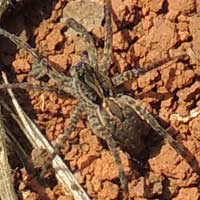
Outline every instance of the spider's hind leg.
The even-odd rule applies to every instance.
[[[101,112],[101,122],[100,120],[96,114],[92,114],[88,115],[88,120],[92,130],[97,136],[106,141],[107,145],[113,156],[119,172],[119,177],[123,192],[124,198],[124,199],[128,199],[128,181],[126,176],[125,173],[120,156],[120,151],[118,147],[117,148],[117,144],[113,138],[111,133],[114,131],[114,127],[112,127],[112,124],[108,123],[110,124],[106,123],[111,120],[110,119],[107,115],[106,117],[106,113]],[[102,122],[103,120],[103,124]]]
[[[128,199],[128,181],[126,176],[125,173],[122,163],[119,152],[120,152],[119,148],[117,148],[117,145],[115,141],[111,135],[107,135],[105,138],[106,141],[110,151],[111,151],[112,154],[115,160],[115,162],[118,168],[119,173],[119,177],[121,185],[123,190],[124,198],[127,199]]]
[[[165,141],[169,143],[174,150],[179,154],[177,155],[181,155],[182,157],[188,164],[193,170],[195,172],[199,175],[200,175],[200,167],[198,162],[194,156],[192,154],[185,146],[180,143],[177,142],[165,129],[161,127],[157,120],[155,119],[153,115],[141,106],[140,102],[134,99],[129,96],[124,95],[120,95],[118,98],[118,101],[121,102],[126,102],[126,104],[132,108],[141,118],[142,119],[148,123],[161,137],[165,139]]]
[[[68,139],[70,135],[76,128],[76,126],[80,118],[81,112],[82,114],[82,105],[80,102],[76,107],[72,114],[70,118],[70,122],[69,126],[65,131],[63,135],[60,136],[62,137],[57,138],[57,142],[56,140],[54,147],[54,151],[52,155],[51,154],[51,159],[45,164],[42,171],[40,175],[41,177],[45,177],[44,176],[48,170],[51,165],[52,165],[52,161],[55,157],[60,151],[60,149],[64,146],[64,142]]]

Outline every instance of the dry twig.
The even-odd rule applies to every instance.
[[[6,146],[6,140],[5,142],[6,135],[3,123],[1,111],[0,112],[0,198],[3,200],[14,200],[18,199],[14,189],[11,174],[11,170],[8,161],[8,157]],[[0,108],[1,109],[1,106]]]
[[[21,107],[17,101],[14,94],[11,89],[7,89],[8,92],[12,100],[13,105],[20,120],[16,121],[20,127],[24,132],[26,136],[34,148],[42,148],[47,150],[48,152],[53,153],[54,149],[44,136],[43,136],[38,128],[26,114]],[[63,184],[68,190],[70,190],[76,200],[90,200],[90,199],[68,168],[60,157],[60,156],[57,155],[53,160],[53,166],[56,172],[56,176],[59,182]],[[5,73],[1,73],[5,84],[9,84],[6,76]]]
[[[0,0],[0,20],[3,14],[7,9],[9,5],[10,3],[11,5],[11,1],[9,0]]]
[[[185,116],[181,116],[181,115],[176,113],[171,115],[170,120],[177,120],[179,122],[183,123],[187,123],[191,120],[199,116],[200,114],[200,108],[198,107],[190,111],[189,115]]]

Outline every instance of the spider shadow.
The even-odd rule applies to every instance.
[[[149,199],[153,198],[166,199],[171,199],[174,194],[174,193],[171,192],[170,187],[171,187],[169,178],[163,174],[164,178],[164,179],[161,184],[162,184],[163,189],[162,190],[162,194],[152,194],[153,190],[154,184],[150,184],[150,182],[152,178],[150,175],[152,170],[151,169],[150,165],[148,164],[148,160],[155,157],[160,154],[161,149],[165,142],[166,143],[163,138],[157,134],[154,130],[150,130],[149,134],[146,139],[147,142],[148,140],[147,147],[149,154],[146,160],[143,160],[143,164],[145,167],[143,168],[141,173],[144,178],[144,196]],[[195,158],[191,151],[184,146],[180,141],[176,141],[183,146],[186,157],[183,158],[186,159],[182,162],[187,162],[191,163],[192,160],[192,166],[190,165],[193,171],[199,175],[200,175],[200,168],[198,160]],[[176,135],[177,131],[172,127],[171,127],[166,128],[166,129],[170,135]],[[162,124],[162,127],[167,127],[167,123],[161,119],[158,119],[159,123]],[[169,177],[172,178],[174,177]]]

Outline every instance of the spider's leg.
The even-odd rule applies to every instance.
[[[73,96],[69,93],[68,93],[65,87],[62,88],[62,85],[61,87],[55,86],[49,86],[45,83],[39,84],[34,84],[27,82],[19,82],[21,83],[16,82],[18,83],[1,84],[0,85],[0,89],[9,89],[7,88],[16,89],[14,88],[29,90],[37,90],[44,91],[53,92],[60,96],[61,97],[71,97]]]
[[[76,128],[76,126],[80,118],[80,116],[82,112],[82,105],[80,102],[76,107],[72,114],[70,118],[70,122],[69,126],[65,131],[63,135],[60,136],[62,137],[57,138],[57,139],[54,146],[54,151],[51,157],[51,160],[45,164],[42,171],[40,175],[41,177],[45,177],[44,176],[48,170],[51,165],[52,165],[52,161],[55,157],[60,151],[60,150],[64,145],[65,142],[69,137],[72,131],[73,132]]]
[[[22,48],[29,52],[34,58],[39,59],[39,57],[35,50],[31,48],[31,46],[27,43],[23,41],[18,37],[16,35],[12,34],[5,30],[1,28],[0,29],[0,35],[1,35],[7,38],[15,44],[18,48]]]
[[[29,52],[36,60],[32,67],[32,71],[28,74],[33,76],[37,79],[38,79],[46,74],[51,78],[53,79],[59,84],[61,83],[64,91],[72,95],[73,97],[73,91],[69,88],[71,88],[71,78],[67,77],[63,74],[58,72],[53,68],[51,67],[51,63],[40,55],[27,43],[22,40],[17,36],[13,34],[12,34],[5,30],[1,28],[0,29],[0,35],[1,35],[7,38],[13,42],[18,48],[22,48]]]
[[[66,93],[71,95],[71,96],[75,97],[77,96],[75,91],[74,90],[72,80],[72,78],[66,76],[64,73],[60,72],[59,72],[53,68],[52,67],[49,71],[48,69],[47,75],[56,82],[56,83],[60,88],[60,89]]]
[[[125,82],[126,81],[133,80],[141,75],[145,74],[146,72],[151,70],[158,69],[159,69],[161,66],[163,70],[163,64],[169,63],[166,67],[171,66],[171,64],[178,61],[179,60],[185,58],[183,57],[187,57],[187,54],[185,53],[182,54],[174,57],[167,57],[152,64],[146,67],[148,69],[140,68],[134,68],[130,70],[124,72],[120,74],[118,74],[113,77],[112,76],[112,81],[113,85],[117,86]]]
[[[88,116],[89,125],[96,135],[106,141],[109,148],[109,149],[114,157],[116,165],[117,165],[119,173],[119,177],[120,181],[124,194],[125,199],[127,199],[128,195],[128,181],[126,176],[124,170],[120,156],[119,149],[118,147],[117,149],[117,145],[111,134],[112,130],[111,124],[107,124],[106,126],[102,124],[102,120],[105,122],[104,119],[108,117],[106,115],[102,115],[103,113],[99,114],[102,116],[98,117],[97,118],[97,114],[93,113],[90,113]],[[109,120],[110,122],[110,120],[109,116],[108,119],[105,121]],[[110,128],[111,132],[109,130]],[[99,119],[100,117],[101,119]]]
[[[183,158],[198,175],[200,175],[200,169],[199,164],[189,150],[184,146],[176,141],[166,130],[161,127],[157,121],[154,117],[152,117],[154,116],[141,106],[140,102],[130,97],[125,95],[122,95],[118,97],[118,100],[122,102],[126,102],[126,104],[130,106],[137,114],[151,126],[154,130],[170,144],[177,153],[183,157]]]
[[[143,68],[134,69],[136,68],[129,70],[122,73],[114,76],[113,78],[112,76],[112,81],[113,85],[118,86],[126,81],[132,80],[132,81],[137,78],[140,77],[138,76],[144,74],[145,70],[141,69]]]
[[[102,65],[99,69],[99,70],[108,75],[108,70],[111,64],[112,60],[112,38],[113,34],[112,30],[111,13],[112,11],[111,0],[105,0],[104,10],[105,20],[105,40],[104,47],[103,58]]]
[[[90,65],[94,68],[97,68],[98,66],[97,58],[97,54],[95,44],[93,39],[90,33],[88,33],[88,32],[84,26],[83,26],[75,20],[71,18],[68,18],[65,22],[66,25],[71,28],[77,32],[79,32],[84,38],[86,42],[88,55],[89,59],[89,61]]]
[[[112,25],[111,17],[112,9],[111,0],[105,0],[104,7],[105,25],[105,40],[104,45],[103,56],[102,60],[98,69],[102,77],[99,77],[99,78],[102,83],[105,82],[107,86],[108,89],[109,87],[109,95],[112,96],[114,95],[112,88],[113,88],[110,77],[108,72],[109,70],[109,68],[112,62],[112,36],[113,38]]]
[[[119,173],[119,177],[122,188],[123,190],[125,200],[126,199],[128,198],[128,181],[126,176],[124,170],[120,156],[119,152],[120,152],[118,147],[117,149],[117,145],[115,141],[111,135],[112,134],[108,134],[105,138],[106,141],[109,148],[109,149],[114,157],[116,165],[117,165]]]

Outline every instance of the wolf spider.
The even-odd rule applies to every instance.
[[[66,25],[83,35],[88,51],[88,62],[83,61],[71,67],[70,70],[71,77],[67,77],[62,73],[58,72],[52,67],[50,62],[35,51],[27,44],[14,35],[0,28],[0,34],[8,38],[20,48],[24,48],[36,58],[36,62],[33,66],[31,73],[31,75],[37,78],[47,75],[54,80],[63,92],[79,100],[79,102],[72,114],[70,118],[70,122],[69,126],[54,147],[55,149],[52,158],[58,153],[64,142],[69,136],[71,132],[76,129],[76,125],[81,115],[82,111],[86,112],[90,128],[96,135],[106,141],[109,148],[113,155],[119,171],[119,178],[126,198],[128,195],[128,182],[122,164],[119,152],[118,144],[127,149],[134,156],[139,157],[144,148],[143,140],[145,136],[145,127],[150,126],[172,146],[186,161],[194,170],[199,172],[199,169],[195,168],[194,160],[192,160],[191,155],[185,147],[177,142],[165,129],[161,127],[155,118],[145,109],[141,105],[141,103],[130,96],[119,93],[116,87],[128,80],[132,80],[139,77],[139,75],[145,72],[140,68],[127,71],[111,78],[109,75],[108,70],[111,64],[112,52],[112,37],[111,14],[112,9],[110,0],[105,0],[104,12],[105,16],[105,26],[106,32],[104,45],[103,58],[101,64],[97,61],[97,54],[94,42],[92,37],[83,26],[71,18],[66,20]],[[20,87],[20,83],[15,86]],[[12,87],[12,85],[7,85],[7,87]],[[44,168],[47,168],[48,163]]]

